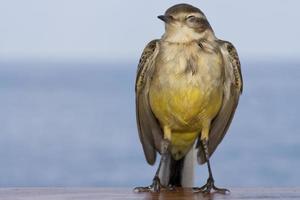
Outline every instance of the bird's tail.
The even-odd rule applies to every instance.
[[[162,184],[167,186],[169,185],[181,187],[193,187],[194,183],[194,173],[195,157],[196,157],[194,149],[192,147],[188,154],[184,157],[182,159],[178,160],[173,159],[171,155],[169,155],[161,167],[161,169],[159,175]]]
[[[174,160],[176,159],[171,158],[170,167],[170,172],[169,185],[175,186],[178,187],[182,187],[183,170],[184,166],[185,157],[184,157],[179,160]]]

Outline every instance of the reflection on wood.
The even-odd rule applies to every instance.
[[[147,193],[135,193],[129,188],[2,188],[0,191],[0,200],[27,200],[31,199],[46,200],[67,200],[71,199],[82,200],[125,200],[129,199],[140,200],[172,200],[214,200],[223,199],[228,200],[232,199],[237,200],[241,199],[245,200],[266,199],[300,199],[300,188],[232,188],[231,193],[226,195],[218,194],[212,194],[204,195],[200,193],[193,193],[191,189],[183,189],[177,188],[176,191],[165,191],[158,193],[149,192]]]

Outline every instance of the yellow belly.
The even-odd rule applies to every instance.
[[[222,94],[219,89],[215,89],[209,92],[204,92],[197,88],[188,86],[181,89],[177,89],[167,88],[162,90],[150,89],[150,95],[149,93],[151,107],[155,115],[163,126],[168,126],[171,130],[183,132],[185,131],[190,132],[196,131],[200,131],[203,125],[206,121],[212,119],[216,115],[220,108],[222,100]]]
[[[150,91],[149,95],[151,108],[163,127],[169,127],[171,131],[171,152],[174,158],[179,159],[185,155],[193,145],[195,141],[198,137],[203,126],[211,121],[215,117],[219,110],[222,102],[222,94],[221,90],[217,88],[213,89],[209,92],[205,92],[193,86],[186,86],[179,88],[170,88],[158,89],[154,86]]]

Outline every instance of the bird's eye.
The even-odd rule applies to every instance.
[[[188,20],[197,18],[193,15],[188,16],[185,18]]]

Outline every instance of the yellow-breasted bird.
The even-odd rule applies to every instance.
[[[165,22],[165,32],[161,39],[152,41],[145,47],[138,66],[136,82],[136,114],[139,135],[147,162],[153,166],[156,159],[156,152],[161,153],[161,160],[152,184],[147,187],[136,187],[136,191],[146,191],[150,190],[159,191],[162,187],[179,186],[190,186],[191,181],[185,179],[193,179],[189,175],[193,169],[190,165],[194,162],[188,161],[187,157],[193,158],[193,156],[187,156],[197,148],[197,159],[200,164],[207,163],[209,173],[209,177],[205,186],[194,188],[195,191],[208,192],[212,190],[226,193],[227,189],[218,188],[214,185],[214,181],[210,165],[209,159],[212,154],[225,135],[234,115],[243,86],[240,64],[237,52],[234,46],[229,42],[218,39],[203,12],[199,9],[187,4],[178,4],[171,7],[162,15],[157,17]]]

